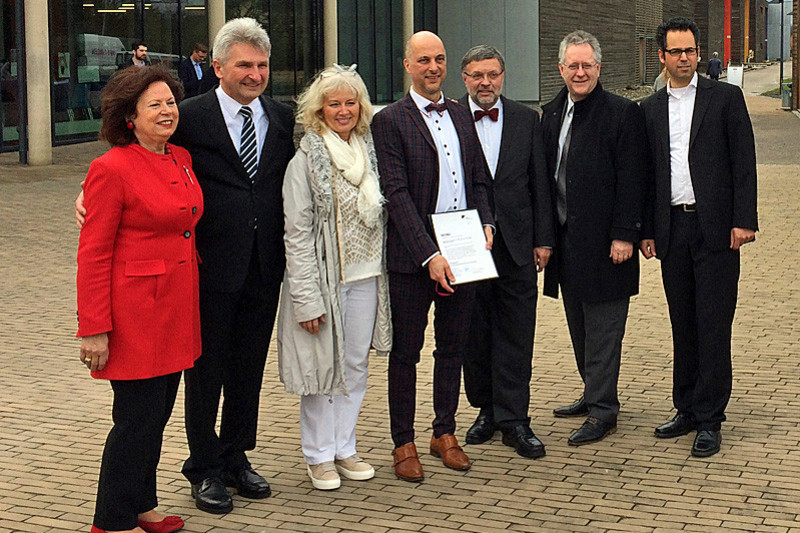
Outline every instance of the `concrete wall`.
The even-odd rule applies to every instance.
[[[466,51],[473,46],[480,44],[491,44],[503,53],[506,63],[506,72],[504,94],[512,99],[529,102],[539,101],[540,72],[539,53],[539,0],[490,0],[482,1],[438,0],[438,33],[444,42],[448,56],[448,75],[444,87],[445,95],[456,98],[462,96],[465,92],[460,70],[461,59]]]
[[[583,0],[540,0],[540,24],[542,29],[540,38],[541,92],[542,103],[551,100],[564,85],[557,68],[559,43],[567,33],[575,29],[582,29],[590,32],[598,38],[603,54],[603,63],[600,81],[606,89],[615,89],[637,84],[637,66],[639,59],[638,41],[635,29],[635,11],[632,7],[630,0],[595,0],[589,4]]]

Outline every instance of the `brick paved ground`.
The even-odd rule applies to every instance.
[[[360,453],[378,468],[374,481],[345,483],[337,492],[315,492],[307,480],[299,448],[298,400],[282,392],[273,355],[265,376],[258,447],[250,456],[256,468],[271,481],[275,496],[261,502],[235,498],[236,511],[222,518],[196,511],[179,470],[186,453],[182,419],[182,392],[167,431],[159,476],[160,509],[183,516],[190,532],[343,531],[575,531],[711,531],[800,531],[800,463],[798,419],[800,394],[797,355],[800,350],[800,283],[796,242],[799,228],[800,120],[776,109],[779,101],[755,96],[749,100],[759,143],[760,232],[756,243],[745,248],[734,336],[734,387],[721,453],[710,459],[692,459],[689,454],[692,436],[663,441],[652,438],[652,428],[671,416],[671,364],[670,331],[657,262],[643,264],[642,294],[633,300],[624,350],[620,390],[622,406],[617,433],[601,443],[576,449],[565,444],[577,421],[552,418],[549,410],[578,396],[579,386],[560,302],[548,300],[540,302],[532,389],[534,429],[547,446],[547,457],[534,461],[522,459],[498,441],[466,448],[475,465],[467,474],[448,470],[426,453],[421,456],[427,480],[415,485],[395,480],[391,469],[385,382],[386,360],[373,357],[368,391],[359,427]],[[78,361],[78,343],[75,339],[74,283],[77,234],[69,207],[90,159],[103,149],[92,143],[56,149],[57,166],[43,169],[19,168],[10,154],[0,157],[0,310],[0,417],[0,533],[89,531],[101,450],[110,422],[110,390],[106,382],[92,380]],[[418,449],[427,453],[431,412],[429,345],[419,367]],[[460,437],[476,415],[463,398],[458,420]]]

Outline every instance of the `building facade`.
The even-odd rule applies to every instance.
[[[267,29],[272,41],[270,96],[291,103],[319,68],[334,61],[358,65],[374,103],[384,104],[400,99],[409,86],[402,64],[405,40],[415,31],[427,29],[441,34],[450,56],[450,70],[445,94],[455,98],[464,94],[459,69],[460,58],[469,47],[481,43],[493,44],[507,56],[506,95],[533,104],[550,100],[563,85],[557,67],[559,41],[570,31],[580,27],[597,35],[603,50],[602,82],[606,88],[617,89],[652,82],[659,70],[654,34],[660,21],[679,15],[694,17],[701,29],[701,50],[706,58],[717,49],[723,57],[725,28],[730,27],[728,60],[743,61],[747,48],[754,49],[756,61],[766,56],[767,0],[595,0],[588,9],[586,0],[297,0],[290,2],[271,0],[1,0],[0,48],[0,151],[19,150],[23,162],[48,165],[52,146],[95,139],[100,126],[100,92],[113,72],[130,61],[133,44],[145,42],[150,60],[175,71],[179,60],[190,54],[195,42],[209,44],[225,20],[242,16],[256,17]]]

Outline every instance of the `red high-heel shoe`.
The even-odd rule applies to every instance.
[[[178,516],[166,516],[164,519],[158,522],[148,522],[141,520],[138,521],[138,526],[148,533],[172,533],[181,529],[184,527],[184,521]]]

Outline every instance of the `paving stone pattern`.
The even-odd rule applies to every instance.
[[[658,441],[653,436],[653,427],[671,417],[671,336],[658,262],[643,262],[641,294],[632,301],[624,348],[620,389],[622,406],[617,433],[600,443],[579,448],[567,447],[567,438],[581,420],[553,419],[551,409],[574,400],[581,392],[560,301],[540,300],[532,388],[532,428],[547,446],[547,456],[536,461],[518,457],[497,438],[485,445],[464,447],[475,464],[469,473],[450,471],[428,453],[432,414],[430,337],[419,368],[417,444],[427,479],[421,484],[396,481],[391,466],[386,390],[386,358],[372,357],[368,390],[359,424],[359,453],[376,467],[376,478],[367,482],[345,481],[337,492],[320,492],[310,487],[299,446],[298,399],[282,391],[273,349],[264,378],[258,447],[249,455],[256,469],[270,480],[275,495],[263,501],[250,501],[234,496],[236,510],[223,518],[196,511],[179,468],[187,453],[183,424],[183,388],[166,432],[159,474],[160,510],[182,515],[188,532],[364,532],[619,531],[800,531],[800,455],[798,357],[800,350],[800,286],[797,241],[800,230],[800,122],[794,115],[777,110],[775,99],[753,97],[748,100],[759,143],[759,193],[761,233],[743,252],[739,306],[734,327],[734,385],[721,453],[709,459],[690,458],[692,436]],[[0,156],[0,396],[0,533],[89,531],[103,443],[110,426],[110,388],[106,382],[92,380],[78,360],[78,342],[75,338],[75,257],[78,234],[70,207],[91,158],[104,150],[96,143],[56,148],[57,165],[46,168],[19,168],[12,153]],[[462,395],[458,432],[460,440],[476,414]]]

